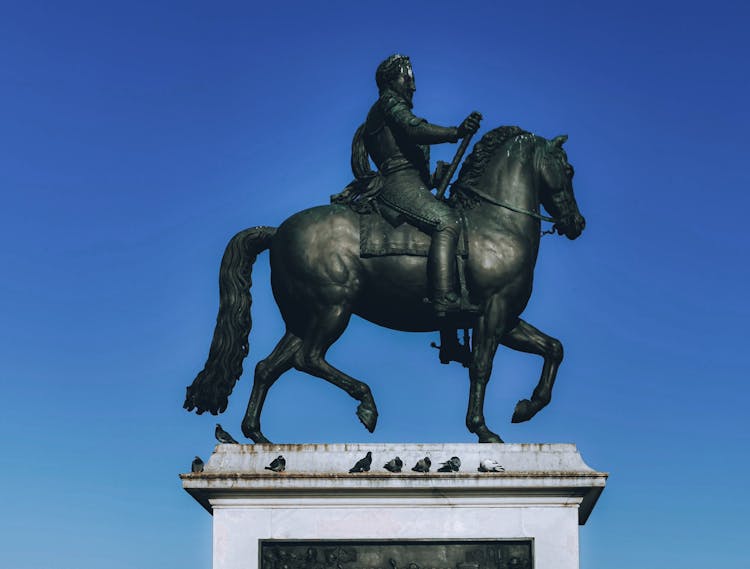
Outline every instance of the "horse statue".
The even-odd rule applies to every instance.
[[[256,365],[252,392],[242,424],[243,434],[256,443],[270,443],[261,430],[260,416],[269,388],[291,367],[334,384],[360,403],[355,414],[371,433],[376,427],[378,412],[369,386],[332,366],[326,359],[326,352],[345,330],[353,313],[375,324],[400,331],[444,331],[445,324],[424,301],[429,291],[425,256],[399,255],[364,257],[360,254],[360,214],[345,204],[314,207],[292,215],[277,228],[261,226],[240,231],[229,241],[220,266],[220,308],[207,362],[188,389],[184,407],[189,411],[223,413],[248,353],[248,337],[251,327],[251,269],[258,254],[269,249],[272,290],[287,329],[269,356]],[[511,422],[527,421],[550,402],[553,385],[563,354],[562,343],[519,318],[530,299],[543,219],[555,222],[553,230],[571,239],[578,238],[585,226],[572,189],[573,169],[562,146],[568,136],[563,135],[550,140],[515,127],[499,127],[487,133],[473,148],[452,187],[450,203],[461,210],[465,220],[463,238],[467,251],[464,269],[466,289],[479,312],[464,315],[452,324],[472,329],[471,346],[468,362],[470,386],[466,425],[481,443],[504,442],[487,427],[483,413],[486,387],[498,345],[542,356],[544,362],[539,381],[530,398],[518,401]],[[411,226],[401,226],[400,231],[412,232],[415,240],[430,238]],[[540,203],[552,217],[539,214]]]

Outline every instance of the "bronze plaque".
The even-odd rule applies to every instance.
[[[260,569],[533,569],[531,540],[345,540],[328,541],[312,540],[308,541],[260,540]]]

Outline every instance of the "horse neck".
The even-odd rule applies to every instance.
[[[496,201],[517,208],[539,213],[538,181],[535,152],[535,148],[512,148],[516,141],[511,141],[507,148],[501,148],[497,154],[497,158],[490,163],[482,179],[484,192]],[[530,216],[507,209],[497,205],[483,204],[485,209],[505,228],[516,228],[519,232],[532,234],[538,239],[540,227],[539,221]]]

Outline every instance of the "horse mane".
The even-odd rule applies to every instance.
[[[451,187],[450,201],[453,206],[466,208],[473,207],[477,202],[476,197],[467,193],[470,187],[478,184],[479,180],[485,169],[488,162],[498,148],[509,140],[521,134],[531,134],[517,126],[500,126],[486,133],[475,145],[471,153],[463,163],[456,181]]]

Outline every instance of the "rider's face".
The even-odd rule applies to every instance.
[[[413,94],[416,90],[414,77],[411,68],[407,68],[393,81],[392,86],[393,90],[410,102],[412,102]]]

